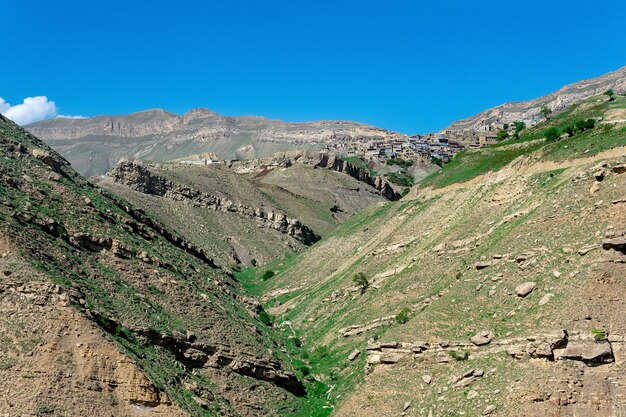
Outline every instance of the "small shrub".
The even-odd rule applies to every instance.
[[[413,165],[413,161],[409,159],[402,159],[399,158],[395,159],[387,159],[386,164],[390,166],[395,165],[402,166],[400,167],[407,168]]]
[[[575,129],[573,126],[566,126],[563,131],[565,133],[570,137],[574,136],[576,130]]]
[[[353,283],[360,287],[362,293],[364,293],[369,287],[369,282],[365,274],[361,272],[356,274],[355,274],[352,279]]]
[[[386,174],[386,176],[390,182],[394,183],[394,184],[406,187],[410,187],[414,185],[415,181],[412,177],[404,173],[399,173],[394,172]]]
[[[594,328],[591,332],[593,336],[596,341],[602,341],[606,340],[607,336],[607,335],[605,331],[601,329]]]
[[[597,120],[589,118],[591,119],[581,120],[580,120],[575,123],[575,127],[577,131],[581,132],[581,133],[587,130],[593,129],[595,126],[596,121]]]
[[[43,415],[53,414],[55,411],[55,407],[52,406],[47,404],[39,404],[37,407],[38,414],[45,414]]]
[[[504,130],[504,129],[497,132],[497,140],[500,141],[507,139],[509,136],[507,130]]]
[[[396,322],[400,324],[404,324],[408,321],[410,317],[409,316],[411,312],[410,308],[404,306],[396,316]]]
[[[554,127],[551,127],[544,132],[544,135],[546,139],[546,141],[550,142],[554,142],[558,140],[560,136],[560,132],[558,128]]]
[[[410,191],[410,188],[409,187],[405,187],[402,192],[401,195],[403,197],[407,195]]]
[[[328,350],[327,346],[323,345],[322,346],[318,346],[315,350],[315,356],[320,359],[326,357],[328,354]]]
[[[306,377],[306,376],[310,375],[311,371],[311,370],[308,366],[304,365],[302,365],[299,367],[299,371],[303,374],[302,375]]]
[[[268,270],[264,272],[261,278],[262,278],[263,281],[265,281],[275,276],[275,272],[271,270]]]
[[[456,361],[466,361],[469,357],[469,352],[465,351],[461,352],[458,352],[453,350],[449,352],[449,355]]]
[[[251,261],[251,265],[254,267],[258,266],[257,265],[257,261],[256,259],[252,259]]]
[[[267,326],[271,326],[273,321],[271,316],[265,311],[261,311],[261,312],[258,317],[261,322]]]

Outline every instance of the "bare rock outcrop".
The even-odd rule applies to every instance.
[[[137,161],[132,161],[124,159],[108,174],[113,181],[130,187],[140,192],[179,201],[188,201],[197,206],[204,207],[211,210],[229,212],[252,218],[265,226],[272,228],[297,240],[306,245],[311,245],[321,238],[309,228],[296,219],[290,218],[285,214],[256,207],[251,207],[237,203],[222,197],[204,192],[193,188],[167,179],[157,174],[150,169],[150,165]]]

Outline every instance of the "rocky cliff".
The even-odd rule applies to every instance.
[[[272,228],[297,240],[306,245],[311,245],[321,238],[298,220],[290,218],[282,213],[268,210],[258,207],[250,207],[240,203],[236,203],[225,198],[198,190],[186,185],[169,180],[151,171],[150,165],[139,161],[123,160],[108,174],[115,182],[129,186],[140,192],[150,194],[188,203],[216,211],[229,212],[254,219],[264,227]]]
[[[320,154],[320,158],[316,166],[330,169],[344,173],[354,178],[375,188],[382,196],[391,201],[399,200],[401,197],[400,193],[396,192],[391,184],[382,177],[372,176],[369,171],[334,156],[330,156],[326,154]]]
[[[304,164],[316,167],[328,169],[343,173],[373,188],[382,196],[388,200],[395,201],[400,199],[401,195],[395,190],[391,184],[382,177],[373,176],[370,171],[342,159],[333,154],[322,152],[291,151],[293,152],[282,152],[276,153],[270,157],[239,162],[230,165],[235,172],[243,173],[260,172],[268,169],[289,167],[294,164]]]

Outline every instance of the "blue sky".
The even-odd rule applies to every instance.
[[[440,130],[452,122],[503,102],[530,99],[550,92],[565,84],[609,72],[626,64],[625,1],[606,0],[593,3],[578,0],[438,1],[192,1],[64,1],[0,0],[0,98],[15,106],[27,97],[46,96],[55,102],[59,113],[77,115],[122,114],[158,106],[180,114],[196,107],[206,107],[226,115],[251,114],[286,120],[350,119],[408,133]]]

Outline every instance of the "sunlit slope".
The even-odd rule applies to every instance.
[[[563,415],[590,412],[609,416],[613,407],[624,406],[624,340],[626,321],[623,317],[626,269],[621,241],[626,222],[626,141],[623,122],[603,123],[622,102],[597,104],[604,109],[595,128],[555,142],[529,137],[464,156],[467,169],[475,173],[453,181],[437,182],[461,171],[458,165],[451,164],[399,202],[382,204],[369,209],[346,222],[330,236],[298,256],[265,268],[278,273],[268,280],[248,279],[248,287],[264,295],[264,304],[288,333],[294,327],[310,357],[311,370],[334,389],[329,394],[338,415],[398,415],[409,401],[408,415],[478,415],[495,407],[498,415],[544,415],[562,410]],[[524,153],[511,156],[494,170],[476,167],[488,153],[529,144]],[[484,330],[491,342],[480,347],[469,339]],[[367,288],[359,287],[352,279],[361,272],[368,280]],[[559,125],[557,120],[550,120],[527,134]],[[591,103],[588,111],[578,113],[575,117],[591,118],[596,104]],[[476,369],[460,385],[455,386],[471,368]],[[348,358],[357,349],[360,353],[352,362]],[[522,283],[533,291],[523,295]],[[580,358],[571,351],[581,348]]]

